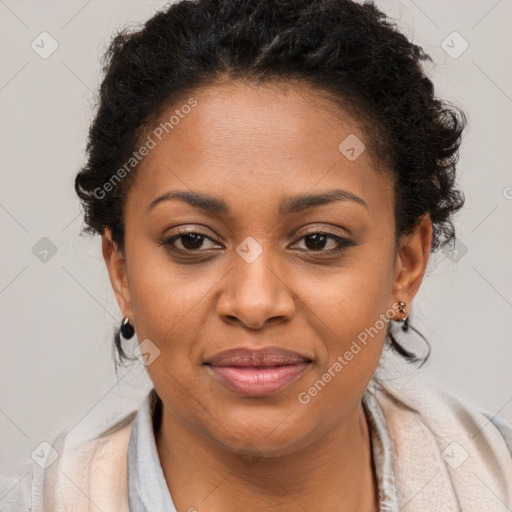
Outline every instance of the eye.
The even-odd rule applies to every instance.
[[[197,231],[188,231],[183,231],[180,233],[164,239],[158,244],[180,252],[199,252],[202,250],[213,249],[204,246],[205,242],[209,241],[213,243],[215,248],[219,246],[213,239],[203,233]]]
[[[334,254],[343,250],[344,248],[355,245],[354,243],[347,239],[333,234],[320,231],[314,231],[316,232],[311,232],[301,237],[298,241],[304,240],[304,244],[306,245],[306,251],[319,252],[326,254]],[[325,247],[329,247],[331,248],[325,249]]]

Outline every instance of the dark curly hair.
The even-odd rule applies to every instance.
[[[135,169],[105,193],[105,185],[133,155],[151,124],[170,106],[193,91],[221,80],[243,80],[254,83],[277,82],[300,82],[311,85],[320,93],[325,93],[347,111],[357,114],[366,129],[368,149],[393,172],[395,195],[395,231],[397,239],[415,229],[424,214],[429,214],[433,228],[432,252],[456,239],[452,215],[464,205],[464,194],[455,187],[458,152],[467,117],[458,107],[434,97],[434,85],[421,68],[423,61],[433,61],[421,48],[408,40],[391,20],[371,2],[361,4],[348,0],[182,0],[157,13],[137,31],[122,30],[113,39],[104,57],[98,109],[88,135],[86,163],[76,176],[75,189],[82,203],[87,234],[103,234],[108,227],[120,250],[124,252],[123,204],[126,193],[136,174]],[[396,341],[389,328],[387,338],[393,348],[410,361],[420,360]],[[118,328],[113,336],[121,360],[125,357]],[[407,321],[403,327],[406,332],[410,326]]]

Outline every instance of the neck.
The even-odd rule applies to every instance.
[[[205,510],[209,512],[266,509],[276,512],[285,512],[299,510],[369,512],[377,511],[377,487],[374,475],[369,429],[362,405],[358,404],[348,415],[322,438],[295,452],[275,457],[241,455],[190,429],[163,407],[161,424],[156,436],[157,447],[165,478],[177,510]]]

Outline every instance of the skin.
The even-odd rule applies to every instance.
[[[148,339],[157,346],[161,354],[146,368],[164,405],[161,427],[156,436],[158,453],[170,492],[178,511],[297,511],[378,511],[377,494],[368,425],[361,403],[362,395],[377,366],[386,334],[385,327],[307,404],[299,403],[298,394],[307,390],[347,351],[360,332],[371,326],[399,300],[410,304],[421,284],[431,249],[432,228],[429,216],[425,214],[415,231],[395,244],[394,198],[391,175],[367,150],[351,162],[337,148],[349,134],[368,140],[358,121],[304,84],[267,84],[258,86],[228,81],[197,90],[192,94],[199,104],[151,151],[140,165],[125,202],[125,253],[113,242],[108,228],[102,238],[103,254],[122,314],[130,319],[140,341]],[[264,397],[245,397],[227,389],[212,376],[203,363],[215,353],[239,346],[258,348],[275,345],[308,355],[314,362],[286,389]],[[279,218],[278,209],[285,196],[318,193],[339,188],[362,198],[367,206],[351,200],[334,201]],[[231,213],[207,213],[181,200],[164,201],[147,211],[154,198],[173,190],[202,192],[226,201]],[[188,237],[175,239],[174,247],[158,245],[162,239],[178,233],[177,226],[209,236],[194,247]],[[328,253],[338,245],[332,238],[316,244],[304,236],[320,232],[342,236],[355,243],[336,254]],[[250,235],[261,246],[262,254],[249,264],[235,250]]]

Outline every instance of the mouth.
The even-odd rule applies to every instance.
[[[240,348],[230,350],[219,353],[208,360],[205,365],[213,376],[221,383],[238,394],[246,396],[264,396],[281,391],[297,379],[312,362],[307,356],[278,347],[270,347],[256,350]]]

